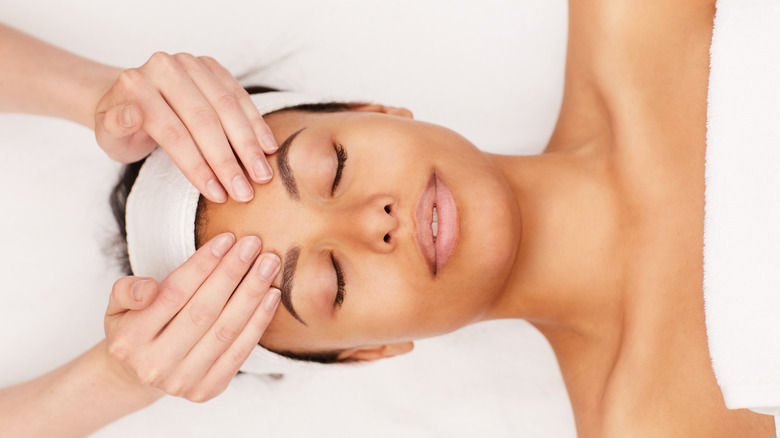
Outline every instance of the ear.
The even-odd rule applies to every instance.
[[[397,107],[389,106],[378,104],[369,104],[356,107],[351,110],[356,111],[374,112],[406,118],[413,119],[413,113],[409,109],[401,107]]]
[[[371,361],[396,356],[410,352],[414,347],[414,342],[407,342],[368,347],[360,347],[343,351],[339,356],[339,361],[347,362],[352,361]]]

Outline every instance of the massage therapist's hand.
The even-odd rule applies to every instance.
[[[214,59],[182,53],[171,55],[158,51],[142,67],[125,70],[98,103],[95,112],[95,132],[98,143],[113,160],[127,163],[137,161],[149,154],[158,144],[164,149],[188,179],[205,197],[214,202],[225,202],[228,195],[239,202],[249,201],[253,196],[253,190],[237,160],[241,161],[251,178],[258,183],[264,183],[272,179],[272,171],[265,156],[278,150],[275,139],[247,93],[230,73]]]
[[[114,373],[121,383],[147,387],[152,394],[162,392],[197,402],[207,401],[223,392],[257,343],[271,320],[278,304],[280,292],[269,286],[279,271],[279,258],[270,252],[260,255],[261,241],[255,236],[242,237],[236,244],[232,234],[228,233],[216,237],[203,246],[186,262],[158,285],[155,281],[139,277],[125,277],[115,282],[105,319],[106,347]]]

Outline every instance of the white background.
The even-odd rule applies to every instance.
[[[247,75],[247,83],[270,85],[293,90],[360,95],[384,103],[409,107],[419,119],[453,128],[487,151],[516,154],[541,152],[553,128],[562,94],[567,12],[565,0],[534,0],[462,2],[432,1],[207,1],[139,0],[120,2],[92,0],[0,1],[0,20],[82,55],[126,68],[143,64],[154,51],[183,51],[215,57],[237,75]],[[412,354],[365,367],[274,379],[241,374],[222,396],[201,406],[169,397],[96,433],[100,437],[196,437],[219,436],[248,437],[431,437],[574,437],[572,414],[553,355],[542,337],[521,320],[480,324],[437,339],[420,341]],[[106,254],[115,230],[106,199],[119,168],[101,154],[90,131],[67,122],[41,117],[1,114],[0,125],[0,387],[44,373],[81,353],[102,338],[102,319],[111,285],[120,275]]]

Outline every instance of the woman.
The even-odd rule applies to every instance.
[[[546,336],[556,353],[570,395],[580,436],[775,436],[772,417],[725,409],[710,365],[703,314],[701,261],[708,54],[714,8],[711,0],[680,4],[674,2],[570,4],[570,33],[564,101],[557,127],[543,155],[528,157],[484,155],[457,134],[443,128],[411,121],[409,111],[373,106],[326,114],[286,110],[265,117],[284,151],[270,160],[281,176],[262,189],[249,204],[203,202],[198,214],[204,223],[196,231],[200,242],[225,231],[263,235],[266,248],[281,254],[286,268],[273,283],[282,290],[284,304],[260,342],[266,347],[290,354],[342,360],[370,360],[410,351],[413,339],[445,333],[472,322],[498,318],[525,318]],[[441,209],[437,244],[433,244],[432,195]]]
[[[728,412],[722,407],[708,361],[701,308],[700,246],[707,53],[713,13],[713,2],[630,4],[605,2],[601,4],[571,4],[571,26],[565,100],[558,125],[545,154],[536,158],[512,158],[497,168],[518,203],[522,227],[512,265],[526,269],[496,270],[509,282],[520,285],[516,291],[492,291],[496,300],[506,299],[507,314],[469,315],[471,320],[487,316],[525,316],[541,329],[556,350],[573,402],[580,436],[638,435],[771,436],[770,419],[743,412]],[[278,348],[306,341],[306,336],[277,340]],[[430,325],[424,333],[403,333],[404,337],[427,335],[446,328]],[[471,296],[483,310],[499,308]],[[279,324],[296,322],[287,314],[280,316]],[[502,171],[516,166],[531,175]],[[302,320],[314,324],[309,316],[301,311]],[[295,120],[287,120],[289,130],[297,126]],[[393,339],[382,345],[405,344]],[[265,344],[274,347],[270,332]],[[452,266],[458,254],[446,261]],[[342,309],[351,297],[345,294]],[[482,252],[470,256],[479,260]]]

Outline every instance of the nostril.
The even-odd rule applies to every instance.
[[[390,239],[390,235],[389,234],[385,234],[384,238],[384,242],[389,243]]]
[[[386,213],[390,213],[391,211],[391,209],[389,205],[386,205],[384,208],[384,209]]]

